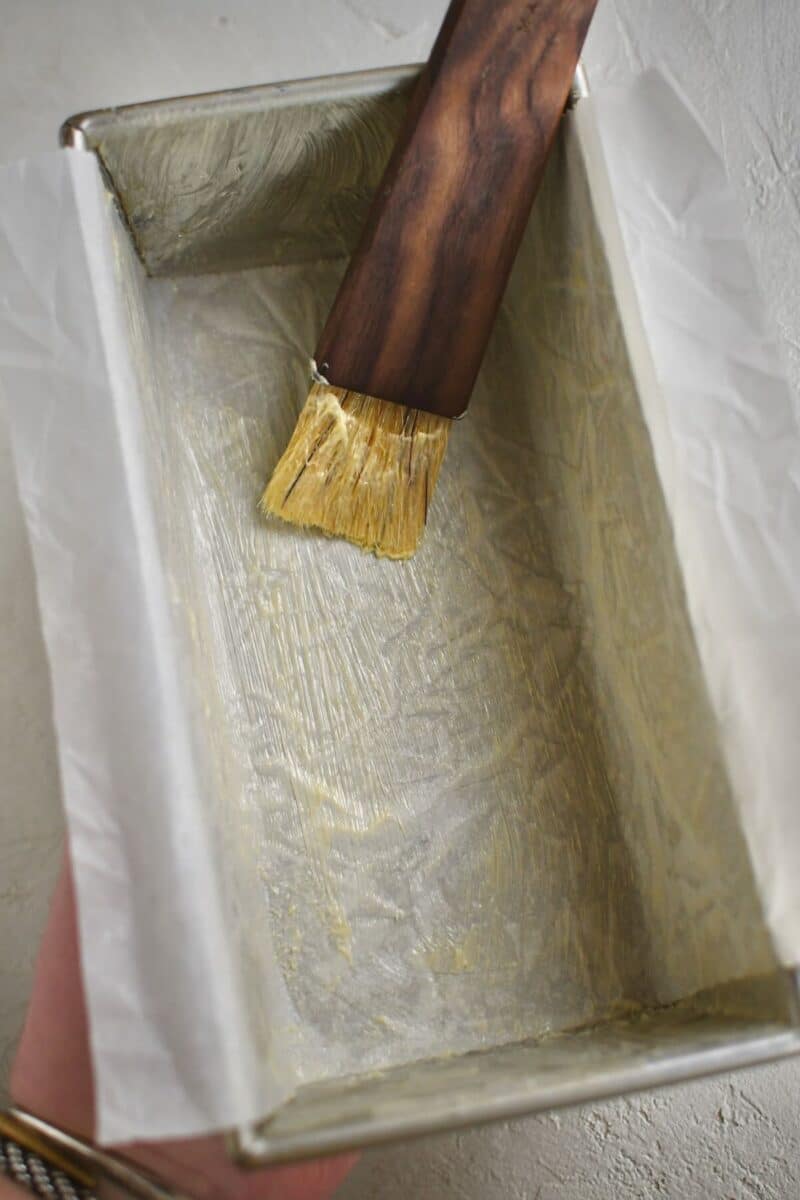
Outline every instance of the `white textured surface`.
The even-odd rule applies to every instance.
[[[400,8],[389,0],[311,0],[286,12],[281,4],[242,0],[214,5],[198,0],[163,5],[102,0],[6,0],[0,60],[0,160],[49,146],[59,118],[78,108],[192,90],[411,60],[424,55],[444,4],[410,0]],[[798,1194],[800,1155],[794,1130],[799,1069],[787,1064],[722,1081],[480,1132],[370,1156],[342,1193],[352,1199],[400,1194],[463,1199],[635,1196],[779,1199]],[[800,380],[800,309],[796,298],[800,240],[797,134],[800,116],[793,66],[800,49],[800,20],[794,0],[756,4],[748,0],[602,0],[588,61],[603,66],[614,58],[607,48],[619,37],[630,61],[639,67],[659,57],[685,87],[722,152],[745,207],[751,248],[788,356],[794,387]],[[0,745],[6,802],[0,811],[0,1061],[21,1017],[31,957],[57,858],[56,772],[49,713],[49,693],[36,617],[30,562],[9,473],[7,441],[0,436],[0,485],[4,516],[0,530],[0,674]]]
[[[337,1200],[543,1200],[792,1200],[800,1185],[800,1147],[791,1097],[792,1081],[798,1077],[790,1068],[743,1073],[727,1082],[701,1083],[630,1100],[616,1101],[580,1110],[486,1128],[369,1155],[337,1194]]]

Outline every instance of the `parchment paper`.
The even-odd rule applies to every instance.
[[[54,711],[61,775],[80,912],[80,933],[96,1079],[99,1134],[106,1140],[209,1129],[253,1116],[266,1102],[263,1072],[255,1070],[230,943],[221,926],[221,902],[203,799],[204,781],[198,778],[179,681],[178,646],[170,620],[145,474],[137,379],[123,297],[116,286],[113,208],[93,156],[53,153],[2,169],[0,376],[10,422],[20,492],[31,536],[45,638],[52,669]]]
[[[797,799],[800,770],[800,459],[800,405],[790,389],[743,236],[743,220],[720,159],[675,83],[651,68],[630,87],[600,91],[584,114],[600,131],[624,253],[609,256],[619,296],[627,298],[627,330],[644,409],[674,529],[691,616],[767,918],[780,956],[788,966],[800,963],[800,809]]]

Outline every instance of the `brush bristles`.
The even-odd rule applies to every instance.
[[[317,527],[331,536],[343,537],[379,555],[397,559],[409,558],[415,552],[424,528],[433,491],[446,448],[451,423],[449,419],[324,384],[314,383],[289,443],[261,499],[262,509],[296,525]]]

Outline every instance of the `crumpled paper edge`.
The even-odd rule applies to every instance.
[[[19,488],[31,539],[44,634],[50,663],[61,780],[74,865],[98,1117],[97,1138],[102,1142],[195,1135],[258,1118],[286,1096],[264,1094],[269,1083],[247,1038],[242,996],[224,927],[217,877],[181,693],[179,664],[145,474],[136,388],[119,288],[116,284],[111,223],[115,217],[94,156],[60,150],[1,169],[0,264],[7,303],[0,314],[0,366]],[[161,839],[140,836],[147,823],[160,829]]]
[[[800,418],[797,401],[791,392],[745,241],[744,222],[723,163],[677,84],[653,67],[628,86],[604,88],[578,106],[577,115],[626,334],[684,576],[689,610],[767,922],[780,960],[789,967],[800,963],[800,805],[796,802],[800,768]]]

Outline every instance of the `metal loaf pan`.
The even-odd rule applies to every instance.
[[[420,554],[408,565],[376,561],[344,545],[262,521],[254,502],[286,440],[306,392],[309,355],[393,142],[417,67],[152,103],[76,117],[63,126],[63,143],[98,155],[124,224],[118,267],[136,347],[151,476],[176,623],[194,655],[195,731],[214,772],[214,824],[231,907],[226,917],[249,999],[253,1039],[267,1059],[278,1042],[298,1081],[294,1098],[257,1126],[237,1131],[237,1150],[246,1161],[275,1161],[579,1101],[732,1067],[796,1050],[795,981],[776,964],[748,865],[687,616],[679,564],[629,361],[607,257],[617,246],[580,99],[565,119],[467,418],[455,429]]]

